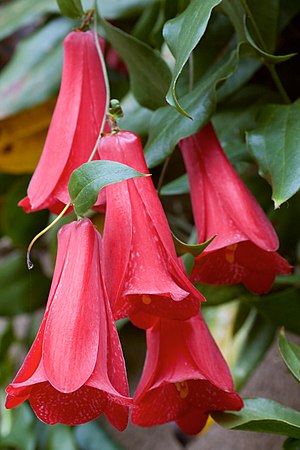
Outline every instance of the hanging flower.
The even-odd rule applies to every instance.
[[[58,253],[53,280],[45,314],[37,336],[22,366],[14,380],[7,388],[6,408],[12,408],[29,399],[31,406],[38,418],[49,424],[61,423],[69,425],[81,424],[94,419],[104,412],[112,424],[121,431],[126,427],[128,418],[128,391],[126,374],[122,352],[102,280],[100,265],[101,238],[90,220],[85,219],[78,222],[73,222],[61,228],[58,237]]]
[[[64,61],[61,88],[41,158],[28,187],[28,195],[19,204],[27,213],[47,208],[58,214],[70,200],[68,189],[69,177],[74,170],[87,161],[95,145],[105,113],[106,97],[106,90],[102,68],[95,44],[93,32],[72,31],[64,40]]]
[[[196,258],[194,267],[191,276],[191,281],[212,284],[230,284],[243,283],[247,289],[257,294],[268,293],[277,274],[290,274],[291,266],[276,251],[279,246],[278,238],[275,231],[260,206],[234,170],[223,151],[211,124],[210,123],[196,134],[180,141],[180,146],[184,159],[190,183],[192,204],[199,242],[203,242],[213,236],[218,235],[202,254]]]
[[[157,316],[167,317],[175,319],[186,319],[198,313],[199,303],[203,298],[187,278],[176,254],[170,230],[161,204],[150,177],[146,177],[142,179],[133,179],[106,187],[106,215],[103,238],[104,254],[104,276],[115,319],[127,316],[138,326],[147,328]],[[124,131],[103,137],[100,142],[99,149],[101,159],[113,160],[126,164],[143,173],[148,173],[140,140],[134,133]]]
[[[147,427],[175,421],[181,430],[188,434],[197,434],[204,426],[211,411],[240,410],[243,405],[242,401],[234,390],[233,383],[228,367],[210,333],[201,315],[199,315],[186,321],[177,321],[165,319],[159,320],[152,328],[147,330],[147,356],[143,374],[134,396],[131,419],[133,424]]]

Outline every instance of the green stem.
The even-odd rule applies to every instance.
[[[273,81],[277,88],[283,100],[286,104],[290,104],[292,102],[291,101],[279,77],[276,70],[275,66],[272,64],[265,64],[273,80]]]
[[[283,100],[286,104],[290,104],[291,101],[278,75],[274,64],[264,61],[264,63],[268,70]],[[261,46],[262,50],[267,51],[267,48],[263,38],[257,25],[254,17],[248,5],[246,0],[240,0],[246,13],[250,19],[256,34],[259,41],[259,45]]]
[[[241,0],[241,2],[246,13],[249,17],[251,21],[256,33],[259,40],[260,45],[265,52],[266,50],[266,45],[258,27],[255,20],[253,15],[246,1],[247,0]]]
[[[96,47],[103,73],[106,91],[106,96],[105,113],[103,117],[100,129],[95,145],[89,158],[87,162],[91,162],[98,148],[101,137],[105,126],[106,118],[108,111],[110,99],[110,90],[109,81],[103,54],[99,42],[97,31],[97,13],[96,2],[94,2],[95,13],[94,16],[94,30],[93,28],[94,33],[95,43]]]

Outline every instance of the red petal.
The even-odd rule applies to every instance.
[[[176,420],[181,415],[187,411],[188,406],[186,402],[180,398],[176,389],[175,384],[165,384],[158,388],[148,391],[142,399],[135,401],[135,399],[132,407],[131,420],[133,424],[147,427],[157,425]]]
[[[208,415],[199,409],[190,407],[186,413],[176,421],[177,426],[185,433],[189,435],[195,435],[199,433],[204,427],[208,419]]]
[[[115,318],[123,317],[128,314],[135,324],[142,327],[146,324],[153,323],[153,319],[147,320],[146,315],[168,317],[176,319],[186,319],[197,313],[199,308],[199,301],[204,299],[190,282],[180,266],[177,259],[169,227],[165,215],[151,179],[147,178],[120,183],[106,188],[107,196],[107,210],[104,233],[104,271],[110,299],[114,299],[112,306]],[[107,136],[101,140],[99,148],[101,158],[114,160],[128,164],[140,171],[147,172],[141,144],[137,136],[128,132],[121,132],[115,135]]]
[[[104,113],[106,96],[103,75],[92,32],[71,32],[64,41],[65,55],[60,93],[57,102],[41,158],[28,188],[28,195],[32,211],[48,207],[57,210],[57,201],[68,203],[69,197],[67,185],[71,172],[88,159],[96,141]],[[26,209],[29,202],[25,201]]]
[[[291,271],[291,267],[284,258],[275,252],[267,252],[254,245],[253,243],[246,241],[238,244],[234,252],[227,248],[205,253],[195,260],[195,264],[191,274],[191,280],[196,282],[199,281],[209,284],[229,284],[242,283],[251,291],[258,294],[267,293],[271,288],[277,274],[289,274]]]
[[[191,194],[194,214],[200,241],[205,240],[216,234],[217,238],[210,244],[209,249],[213,250],[244,240],[250,240],[266,251],[275,251],[278,247],[278,238],[272,226],[259,205],[233,168],[227,158],[210,123],[196,134],[182,140],[180,145],[188,172],[191,189]],[[198,197],[200,187],[205,195]],[[231,243],[228,239],[229,235],[233,235]],[[242,239],[239,235],[244,236]]]
[[[58,390],[65,393],[72,392],[80,388],[90,376],[95,366],[97,356],[99,339],[99,306],[102,300],[100,296],[100,281],[99,250],[97,232],[90,220],[86,219],[64,226],[64,239],[69,235],[69,242],[59,284],[57,286],[50,308],[45,330],[43,349],[44,370],[50,383]],[[62,235],[60,235],[58,245],[60,246]]]
[[[106,406],[107,401],[105,393],[90,387],[84,386],[72,393],[62,393],[53,388],[48,382],[35,385],[32,389],[30,397],[30,403],[32,408],[39,419],[50,425],[58,423],[69,425],[79,425],[95,419],[102,413]]]

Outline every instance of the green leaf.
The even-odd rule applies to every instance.
[[[77,450],[77,446],[72,432],[70,427],[63,425],[60,424],[52,426],[50,430],[47,439],[46,450],[56,450],[60,448],[64,450]]]
[[[284,442],[283,447],[283,449],[286,450],[300,450],[300,440],[291,438],[289,438]]]
[[[56,0],[62,14],[68,17],[73,18],[77,18],[83,16],[84,12],[82,7],[81,0]]]
[[[80,450],[121,450],[121,447],[112,440],[102,428],[95,422],[91,422],[75,427],[74,434]]]
[[[26,248],[33,237],[46,226],[49,215],[48,211],[40,211],[35,214],[25,214],[23,210],[17,205],[20,200],[25,197],[27,188],[30,178],[26,176],[18,179],[10,188],[5,197],[0,218],[1,225],[4,233],[11,238],[11,239],[16,246],[22,248]]]
[[[247,21],[245,19],[245,25],[244,23],[245,29],[245,33],[247,40],[252,47],[258,52],[258,54],[262,56],[265,61],[268,61],[272,63],[279,63],[284,62],[288,60],[297,55],[297,53],[292,53],[284,55],[274,55],[265,51],[257,45],[255,41],[253,39],[248,29],[247,25]]]
[[[273,342],[276,329],[274,325],[266,321],[256,313],[251,318],[251,313],[237,334],[237,338],[239,341],[239,347],[237,356],[234,362],[230,367],[234,381],[235,388],[239,390],[244,386],[254,370],[258,365]]]
[[[178,178],[170,182],[162,187],[160,191],[160,195],[172,196],[173,195],[186,194],[190,192],[190,188],[187,175],[186,173]]]
[[[180,113],[190,117],[188,112],[183,109],[179,103],[176,94],[176,83],[190,55],[202,37],[206,29],[213,8],[221,2],[221,0],[203,0],[200,5],[198,0],[193,0],[182,14],[167,22],[164,27],[163,34],[166,41],[176,60],[171,83],[167,96],[167,99],[169,103],[177,108]]]
[[[11,316],[27,312],[31,312],[43,305],[47,298],[50,282],[36,265],[34,270],[29,272],[26,266],[26,256],[20,252],[15,252],[10,254],[1,260],[0,269],[0,316]]]
[[[55,13],[59,11],[55,0],[16,0],[7,2],[7,4],[0,6],[0,40],[3,39],[13,33],[20,28],[35,23],[43,15],[47,13]]]
[[[276,434],[285,435],[299,439],[300,437],[300,413],[290,408],[271,400],[260,398],[256,398],[252,399],[244,399],[244,407],[241,411],[224,413],[218,412],[211,414],[216,422],[225,428],[229,429],[242,430],[271,433]]]
[[[26,450],[36,450],[36,442],[37,438],[34,432],[34,415],[27,404],[23,403],[13,410],[7,410],[3,408],[1,420],[1,428],[5,429],[6,433],[0,435],[1,440],[0,447],[5,450],[9,449]],[[2,394],[0,400],[2,400]]]
[[[284,330],[281,330],[279,337],[279,349],[282,357],[287,367],[298,382],[300,382],[300,347],[286,338]]]
[[[249,153],[246,144],[245,133],[257,127],[257,114],[262,105],[269,101],[275,101],[279,98],[277,94],[261,86],[248,84],[245,87],[229,97],[226,101],[219,105],[217,113],[213,116],[212,121],[222,146],[230,161],[234,164],[240,161],[245,161],[249,160]],[[219,92],[226,86],[227,82],[221,88]],[[235,73],[228,81],[235,77]]]
[[[0,84],[0,95],[1,99],[0,110],[0,119],[37,104],[47,99],[57,91],[60,82],[63,57],[63,47],[62,42],[67,33],[71,30],[74,23],[70,20],[65,18],[61,18],[50,22],[41,29],[22,41],[19,45],[11,60],[4,68],[1,75]]]
[[[216,88],[218,83],[228,78],[234,71],[237,66],[238,60],[238,51],[233,51],[228,58],[228,54],[220,63],[213,65],[210,71],[197,84],[193,90],[182,98],[182,105],[193,117],[192,121],[186,117],[178,113],[179,112],[169,105],[159,109],[154,114],[150,124],[149,137],[145,149],[146,160],[149,167],[153,167],[163,162],[165,158],[169,156],[180,139],[189,136],[206,124],[210,117],[215,106],[216,96]]]
[[[276,208],[296,193],[300,186],[300,130],[298,117],[300,113],[300,99],[291,105],[268,105],[262,108],[258,120],[258,128],[248,133],[247,134],[247,143],[250,150],[258,162],[260,176],[265,177],[272,187],[272,198]]]
[[[284,290],[260,297],[248,295],[243,296],[243,299],[250,302],[264,318],[278,326],[283,326],[288,330],[297,334],[300,334],[300,308],[299,297],[300,289],[293,288],[289,288]]]
[[[267,52],[273,52],[275,48],[278,26],[279,8],[280,0],[243,0],[240,2],[244,5],[246,14],[249,16],[251,23],[251,31],[261,49]]]
[[[133,16],[138,14],[148,7],[158,2],[159,0],[108,0],[110,1],[97,0],[97,8],[101,15],[101,16],[111,20],[112,19],[119,19]]]
[[[126,63],[130,77],[130,83],[133,94],[141,105],[151,109],[155,109],[166,104],[165,97],[167,91],[171,80],[171,75],[167,65],[160,55],[158,51],[154,50],[146,44],[116,27],[115,27],[102,19],[100,23],[104,28],[107,40],[108,40]]]
[[[196,286],[203,295],[207,299],[207,303],[202,304],[203,307],[208,307],[212,306],[212,307],[226,303],[236,299],[244,292],[244,288],[240,285],[223,286],[219,286],[207,285],[201,283],[197,283]]]
[[[82,165],[71,174],[69,185],[69,191],[75,211],[78,216],[83,216],[96,202],[99,191],[106,186],[136,177],[140,177],[149,176],[149,174],[143,174],[126,165],[117,162],[101,160],[102,161],[93,161]]]
[[[176,249],[177,256],[182,256],[187,253],[192,255],[195,257],[199,256],[205,249],[213,240],[216,236],[216,235],[212,237],[208,240],[200,244],[187,244],[178,239],[172,232],[173,241]]]

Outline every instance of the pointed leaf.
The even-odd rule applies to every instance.
[[[11,0],[0,7],[0,39],[3,39],[13,33],[20,28],[36,22],[39,17],[47,13],[55,13],[59,11],[55,0],[15,0]]]
[[[280,63],[288,60],[293,57],[297,55],[297,53],[292,53],[284,55],[275,55],[268,52],[264,50],[264,49],[257,45],[249,31],[247,24],[246,20],[244,21],[245,33],[247,40],[252,47],[264,58],[264,60],[268,61],[272,63]]]
[[[215,421],[225,428],[230,429],[254,431],[285,435],[300,439],[300,413],[290,408],[271,400],[260,398],[256,398],[252,399],[244,399],[244,407],[240,412],[214,413],[212,415]]]
[[[119,19],[133,16],[138,14],[148,7],[159,1],[157,0],[108,0],[110,1],[97,0],[97,8],[101,15],[101,16],[111,20],[114,19]]]
[[[258,365],[273,342],[276,329],[276,327],[265,320],[256,313],[252,318],[248,317],[242,328],[239,331],[237,338],[240,342],[240,345],[237,357],[231,366],[231,370],[233,377],[236,389],[241,389],[245,384],[254,370]]]
[[[126,165],[117,162],[101,160],[102,161],[94,161],[84,164],[73,172],[70,178],[69,187],[69,191],[75,211],[78,216],[83,216],[96,202],[99,191],[106,186],[112,184],[126,180],[131,178],[149,176],[149,174],[143,174]]]
[[[193,121],[178,113],[179,112],[169,105],[159,109],[154,113],[150,125],[149,137],[145,149],[145,154],[148,166],[153,167],[163,162],[165,158],[169,156],[180,139],[189,136],[194,133],[206,123],[209,119],[215,106],[216,96],[216,88],[219,82],[226,79],[233,73],[237,66],[238,62],[238,51],[233,51],[228,58],[228,54],[220,63],[213,65],[209,73],[202,78],[197,84],[193,90],[182,98],[182,106],[192,115]]]
[[[84,13],[81,2],[81,0],[56,0],[62,14],[68,17],[73,18],[81,17]]]
[[[102,19],[101,24],[105,31],[106,37],[125,62],[129,71],[131,87],[133,94],[141,105],[151,109],[155,109],[166,104],[165,97],[167,91],[171,80],[171,75],[167,65],[158,52],[139,40],[107,22]]]
[[[246,6],[245,9],[246,14],[251,18],[251,31],[259,47],[267,52],[274,52],[278,28],[278,23],[280,0],[243,0],[241,3]]]
[[[22,41],[19,45],[11,60],[3,69],[0,80],[0,95],[1,99],[0,110],[0,119],[37,104],[47,99],[56,92],[59,86],[63,56],[63,47],[62,42],[66,34],[71,30],[74,24],[70,19],[60,18],[50,22],[38,31]]]
[[[176,250],[177,256],[181,256],[188,253],[194,256],[195,257],[200,255],[205,249],[213,240],[216,236],[211,237],[210,239],[200,244],[187,244],[178,239],[172,232],[172,235],[174,243]]]
[[[222,1],[220,0],[202,0],[200,5],[199,0],[193,0],[182,14],[171,20],[166,23],[163,31],[164,37],[167,43],[175,57],[176,61],[171,84],[167,95],[167,99],[169,103],[177,108],[180,113],[189,117],[189,111],[185,111],[179,103],[176,94],[176,83],[190,55],[202,37],[205,31],[213,8]]]
[[[296,193],[300,186],[300,129],[299,125],[300,105],[300,99],[291,105],[268,105],[262,108],[258,120],[258,128],[252,131],[247,133],[247,143],[251,152],[256,159],[259,165],[259,173],[272,185],[272,197],[276,208]]]
[[[281,330],[279,337],[279,349],[282,357],[287,367],[298,382],[300,382],[300,347],[286,338],[284,330]]]
[[[180,177],[170,182],[162,187],[160,191],[160,195],[164,195],[168,196],[173,195],[185,194],[190,192],[190,188],[188,180],[187,174],[185,174]]]

